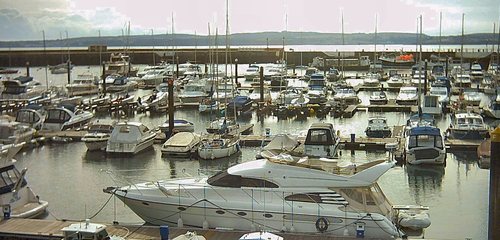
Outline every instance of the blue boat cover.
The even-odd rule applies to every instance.
[[[246,104],[251,103],[252,100],[247,96],[235,96],[233,100],[228,103],[229,106],[233,105],[233,104],[239,107],[245,106]]]
[[[440,136],[440,129],[435,127],[425,126],[421,127],[415,127],[410,129],[410,136],[421,135]]]

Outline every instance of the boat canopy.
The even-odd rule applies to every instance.
[[[433,127],[426,126],[422,127],[415,127],[410,129],[410,136],[421,135],[439,136],[441,135],[440,130],[440,129]]]

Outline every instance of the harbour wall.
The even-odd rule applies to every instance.
[[[217,50],[211,49],[175,49],[177,50],[153,49],[115,49],[111,50],[107,49],[103,51],[93,50],[89,46],[89,49],[70,50],[69,52],[66,50],[8,50],[0,51],[0,67],[24,67],[28,61],[30,66],[42,66],[59,64],[66,61],[69,55],[72,63],[76,65],[99,65],[104,61],[108,61],[112,53],[126,52],[130,55],[132,64],[157,64],[163,60],[170,63],[174,62],[183,63],[187,62],[204,64],[210,62],[210,56],[220,64],[224,64],[226,57],[225,49],[221,48]],[[329,52],[317,51],[283,51],[283,48],[238,48],[232,47],[228,53],[228,62],[234,63],[236,58],[239,64],[262,63],[273,63],[285,58],[290,66],[309,65],[314,57],[331,58],[337,58],[340,56],[347,58],[358,58],[361,56],[368,56],[372,61],[375,53],[371,51]],[[491,53],[480,50],[473,52],[464,52],[463,58],[466,62],[477,61],[485,68],[488,66]],[[460,59],[460,53],[455,50],[450,50],[443,52],[440,54],[457,59]],[[437,54],[437,52],[427,52],[422,52],[422,59],[429,59],[432,54]],[[379,51],[378,56],[382,55]]]

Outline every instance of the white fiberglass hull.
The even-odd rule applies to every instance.
[[[131,209],[146,222],[155,225],[166,225],[178,224],[180,218],[184,226],[197,227],[201,228],[206,223],[211,228],[221,228],[251,231],[256,227],[268,230],[291,232],[292,227],[295,232],[321,234],[316,225],[319,218],[326,218],[327,228],[323,234],[330,236],[344,236],[346,227],[349,236],[356,236],[356,222],[361,221],[365,223],[365,238],[390,239],[401,234],[387,218],[374,213],[368,216],[364,213],[342,212],[336,207],[343,208],[342,204],[335,207],[331,205],[320,207],[322,212],[318,213],[318,205],[313,203],[301,203],[283,202],[281,192],[258,191],[247,190],[246,194],[238,190],[231,195],[225,190],[218,190],[220,195],[213,191],[207,190],[207,201],[203,201],[204,197],[195,193],[196,198],[188,194],[191,190],[185,189],[181,191],[187,197],[180,197],[168,194],[169,191],[176,191],[178,188],[158,191],[160,195],[150,196],[119,192],[114,193]],[[252,195],[256,201],[249,200]]]
[[[109,144],[110,145],[108,142],[108,146],[105,150],[109,153],[130,154],[136,154],[152,146],[154,142],[154,137],[150,137],[150,138],[136,144],[125,144],[119,143],[118,147],[109,148]]]
[[[216,159],[221,158],[228,157],[238,152],[240,148],[239,147],[239,141],[235,141],[225,146],[215,147],[206,147],[200,146],[198,149],[198,154],[200,158],[205,159]]]

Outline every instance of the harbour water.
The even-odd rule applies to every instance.
[[[209,174],[241,162],[253,160],[260,149],[255,147],[244,147],[241,154],[231,158],[216,160],[162,158],[159,144],[155,144],[153,151],[147,151],[132,157],[112,157],[100,152],[89,152],[81,141],[61,144],[53,143],[39,147],[25,150],[15,156],[19,170],[25,167],[29,169],[26,177],[30,186],[41,198],[49,202],[49,213],[45,218],[56,219],[81,219],[90,218],[97,222],[143,223],[141,219],[132,212],[120,201],[103,192],[102,189],[111,186],[121,186],[136,182],[153,181],[173,177],[191,176],[203,173]],[[384,192],[393,204],[415,204],[429,206],[432,224],[425,232],[425,237],[435,239],[487,239],[489,170],[479,169],[475,152],[464,152],[456,154],[448,154],[447,167],[431,167],[397,166],[390,170],[378,180]],[[266,117],[260,121],[255,114],[237,120],[240,124],[254,123],[254,134],[264,134],[266,128],[270,128],[272,134],[283,133],[298,134],[308,128],[312,122],[332,122],[342,136],[348,136],[353,133],[363,137],[368,117],[378,115],[387,117],[389,126],[404,125],[409,117],[408,113],[371,113],[360,111],[351,118],[337,118],[329,117],[321,120],[313,117],[303,121],[293,120],[279,120],[273,116]],[[339,161],[359,164],[376,159],[387,158],[388,154],[384,151],[375,152],[349,151],[343,150]],[[202,132],[214,116],[200,115],[195,109],[180,109],[175,112],[176,118],[187,119],[195,123],[195,132]],[[140,121],[152,128],[157,127],[166,120],[166,114],[141,113],[128,118]],[[49,71],[47,83],[52,86],[66,84],[66,75],[51,75]],[[36,79],[44,84],[45,68],[34,68],[31,72]],[[72,75],[88,70],[99,72],[99,67],[90,67],[76,66]],[[450,117],[442,117],[438,121],[438,125],[444,132],[449,125]],[[369,91],[359,93],[362,102],[368,102]],[[147,93],[138,89],[136,97]],[[388,98],[394,98],[396,94],[390,93]],[[108,114],[97,118],[111,118]]]

